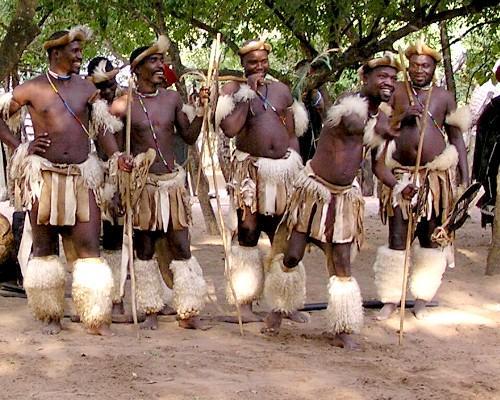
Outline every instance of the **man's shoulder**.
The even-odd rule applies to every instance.
[[[269,81],[269,83],[272,89],[273,88],[277,90],[289,92],[291,92],[289,86],[282,82],[275,80]]]

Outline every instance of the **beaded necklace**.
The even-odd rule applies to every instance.
[[[158,95],[158,90],[151,94],[145,94],[141,93],[136,90],[135,92],[137,95],[142,109],[145,114],[148,121],[151,133],[155,144],[156,150],[162,162],[168,170],[172,170],[168,163],[163,155],[162,151],[161,151],[157,135],[151,120],[148,112],[143,101],[143,98],[149,98],[154,97]]]

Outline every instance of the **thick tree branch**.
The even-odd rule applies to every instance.
[[[308,60],[312,60],[314,58],[318,55],[318,51],[312,45],[303,32],[298,32],[293,25],[292,21],[283,14],[278,8],[273,0],[265,0],[264,3],[273,13],[291,32],[298,40],[301,48],[305,55]]]
[[[17,6],[14,17],[9,25],[6,33],[0,46],[0,80],[4,79],[18,63],[23,53],[28,46],[36,37],[40,32],[40,28],[34,20],[37,4],[37,0],[19,0]]]

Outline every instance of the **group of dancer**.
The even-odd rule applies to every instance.
[[[469,121],[465,111],[457,110],[451,93],[433,85],[434,70],[442,57],[420,40],[406,50],[411,93],[396,78],[402,67],[391,53],[365,62],[360,70],[361,87],[358,92],[344,93],[328,111],[313,158],[304,165],[298,151],[298,138],[308,127],[307,111],[282,82],[267,79],[271,46],[263,40],[245,41],[239,51],[246,82],[233,81],[223,86],[216,105],[215,124],[227,137],[236,139],[228,188],[237,231],[228,254],[226,301],[237,306],[242,322],[263,321],[251,308],[256,300],[264,299],[270,310],[264,320],[263,334],[277,335],[283,318],[306,323],[309,315],[300,311],[306,300],[306,274],[302,260],[307,245],[314,244],[324,251],[329,276],[327,319],[336,346],[356,347],[351,335],[360,331],[363,324],[362,296],[357,282],[351,273],[351,262],[363,243],[363,199],[355,178],[365,155],[371,153],[374,172],[382,184],[380,194],[381,216],[389,225],[389,244],[379,249],[374,265],[376,289],[384,305],[378,319],[388,318],[401,300],[407,225],[419,187],[427,188],[416,230],[420,244],[413,249],[410,290],[415,298],[414,316],[422,318],[426,304],[434,297],[452,253],[432,242],[431,233],[444,220],[453,204],[457,165],[462,185],[469,181],[463,134]],[[182,328],[202,328],[199,317],[208,293],[201,266],[191,252],[189,229],[191,214],[185,171],[174,160],[174,135],[178,135],[188,144],[195,144],[203,124],[203,103],[208,100],[208,90],[201,90],[199,107],[185,106],[179,93],[165,88],[164,57],[167,47],[163,36],[155,44],[135,49],[130,56],[130,69],[136,80],[133,92],[119,94],[115,78],[118,71],[105,57],[90,62],[88,80],[80,76],[83,46],[91,34],[84,26],[54,33],[44,44],[50,62],[47,72],[20,85],[1,99],[0,139],[15,151],[11,163],[11,176],[14,181],[16,206],[28,209],[33,243],[24,278],[29,306],[48,334],[59,333],[64,312],[65,268],[57,252],[58,237],[62,237],[66,259],[73,272],[72,295],[77,315],[91,334],[109,334],[112,315],[123,314],[124,274],[119,223],[125,187],[130,181],[137,308],[144,317],[143,328],[157,329],[157,315],[170,305]],[[172,283],[169,288],[162,277],[155,252],[160,239],[167,244]],[[22,144],[15,134],[23,119],[26,105],[33,121],[35,140]],[[425,134],[417,185],[412,182],[420,134]],[[257,246],[262,231],[270,238],[271,250],[265,257]],[[130,115],[130,156],[124,155],[126,115]],[[101,225],[109,239],[103,241],[104,251],[100,251]],[[239,318],[227,316],[223,320],[235,323]],[[92,141],[98,151],[91,153]]]

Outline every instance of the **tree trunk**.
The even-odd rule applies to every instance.
[[[230,178],[231,160],[230,139],[223,134],[222,130],[219,129],[217,133],[217,154],[221,171],[226,182],[229,182]]]
[[[195,146],[189,146],[189,157],[191,168],[190,167],[191,181],[193,185],[193,190],[197,190],[197,194],[204,219],[206,228],[210,235],[219,235],[219,230],[214,212],[210,202],[209,194],[209,183],[207,178],[203,171],[200,177],[199,188],[195,187],[198,177],[198,173],[200,166],[199,162],[200,160],[200,154]]]
[[[40,33],[40,29],[34,19],[38,0],[18,0],[15,14],[7,29],[6,34],[0,46],[0,81],[9,75],[19,61],[24,51],[27,47],[36,37]]]
[[[486,275],[493,275],[499,273],[500,257],[500,168],[497,174],[497,187],[495,209],[495,216],[493,224],[492,235],[492,241],[487,260]]]
[[[451,92],[456,100],[456,87],[453,73],[453,69],[451,57],[451,52],[447,30],[446,22],[444,21],[439,23],[440,29],[440,33],[441,43],[443,55],[443,63],[445,72],[446,84],[447,90]]]

